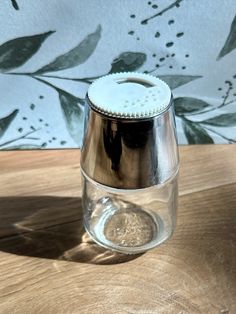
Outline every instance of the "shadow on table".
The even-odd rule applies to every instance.
[[[37,196],[30,196],[28,197],[4,197],[0,198],[0,251],[11,253],[19,255],[71,261],[76,262],[94,264],[115,264],[127,262],[138,257],[140,255],[125,255],[107,250],[99,246],[90,239],[84,230],[82,222],[82,217],[81,198],[67,197]]]

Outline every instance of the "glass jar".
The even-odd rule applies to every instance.
[[[82,202],[84,214],[84,227],[93,240],[102,246],[122,253],[133,254],[143,252],[160,244],[171,236],[175,229],[178,193],[178,174],[179,162],[173,101],[170,89],[163,81],[149,75],[137,73],[119,73],[106,76],[95,81],[90,87],[86,98],[84,138],[81,155],[81,165],[83,188]]]
[[[84,225],[86,230],[95,242],[106,248],[115,250],[123,253],[134,254],[140,253],[155,247],[171,237],[175,228],[176,222],[176,217],[178,189],[178,185],[177,174],[170,180],[163,184],[141,189],[132,190],[111,188],[100,184],[87,177],[83,172],[82,175],[82,181],[83,193],[82,197],[84,212]]]

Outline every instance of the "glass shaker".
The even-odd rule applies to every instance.
[[[176,217],[178,193],[178,174],[179,162],[173,101],[171,91],[167,84],[156,77],[146,74],[128,72],[107,75],[94,81],[89,87],[86,100],[84,138],[81,154],[81,166],[83,190],[82,198],[84,226],[91,238],[100,245],[109,249],[128,254],[137,254],[155,247],[169,238],[173,233],[176,223]]]

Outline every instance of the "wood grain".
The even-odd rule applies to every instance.
[[[82,225],[81,195],[79,162],[80,154],[78,150],[64,151],[0,152],[0,272],[1,276],[0,287],[0,314],[23,313],[135,313],[183,313],[236,313],[236,145],[207,145],[205,146],[186,146],[180,148],[181,163],[180,180],[180,197],[177,229],[172,239],[155,249],[139,256],[128,256],[104,250],[92,242],[84,232]]]

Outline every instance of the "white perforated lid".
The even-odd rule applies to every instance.
[[[171,91],[168,85],[164,82],[156,77],[146,74],[131,72],[127,72],[123,73],[109,74],[94,81],[90,86],[88,90],[88,97],[92,106],[98,111],[104,114],[112,117],[129,118],[147,118],[152,117],[161,113],[169,106],[171,97]]]

